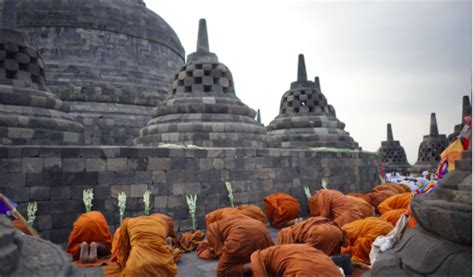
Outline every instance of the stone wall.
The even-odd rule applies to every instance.
[[[37,201],[39,210],[34,227],[38,229],[43,237],[57,243],[66,242],[74,220],[85,210],[82,201],[82,191],[87,188],[94,188],[93,209],[104,213],[112,229],[119,224],[117,193],[124,190],[128,196],[126,216],[143,214],[142,194],[148,189],[152,192],[152,212],[166,212],[175,218],[177,227],[180,231],[189,230],[191,226],[184,194],[197,194],[197,227],[204,228],[204,214],[219,207],[229,206],[229,202],[224,182],[229,180],[233,186],[236,204],[256,204],[263,207],[263,197],[275,192],[286,192],[296,197],[303,205],[303,214],[306,214],[306,202],[303,191],[303,185],[309,185],[312,191],[320,188],[322,178],[329,178],[329,188],[335,188],[344,192],[367,191],[378,181],[378,159],[375,154],[360,152],[339,153],[304,150],[232,148],[220,149],[171,149],[147,147],[40,147],[34,146],[22,147],[0,146],[0,191],[19,204],[19,210],[25,215],[28,201]]]

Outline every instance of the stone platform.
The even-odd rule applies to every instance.
[[[198,227],[204,227],[204,215],[213,210],[229,205],[225,181],[232,183],[236,204],[255,204],[263,207],[263,197],[276,192],[285,192],[297,198],[302,205],[302,211],[306,210],[306,199],[304,195],[303,186],[308,185],[312,191],[319,189],[323,178],[328,179],[328,187],[345,192],[367,192],[378,182],[379,170],[379,161],[376,154],[358,151],[344,152],[321,151],[297,149],[217,148],[197,149],[171,149],[152,147],[105,147],[93,146],[87,147],[65,146],[50,147],[26,146],[0,146],[0,192],[19,204],[18,210],[26,215],[27,202],[38,201],[38,215],[34,226],[44,238],[60,244],[66,242],[74,220],[85,211],[81,196],[84,189],[94,188],[93,209],[103,212],[112,230],[119,224],[119,216],[117,204],[117,194],[122,191],[127,194],[127,208],[125,216],[134,216],[143,214],[142,194],[147,190],[152,191],[151,211],[166,213],[175,218],[178,231],[191,230],[191,221],[188,216],[185,194],[197,194],[197,209],[196,214]]]

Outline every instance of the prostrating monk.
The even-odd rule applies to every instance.
[[[255,251],[251,256],[251,262],[249,270],[251,270],[254,276],[332,276],[342,276],[341,272],[332,259],[323,252],[306,244],[287,244],[283,245],[278,245]]]
[[[382,190],[380,191],[367,193],[367,194],[370,198],[370,202],[373,207],[377,209],[378,205],[386,199],[397,194],[392,191],[388,190]]]
[[[380,216],[380,219],[384,220],[391,223],[394,227],[401,216],[407,213],[407,209],[397,209],[395,210],[391,210],[386,212]]]
[[[217,221],[227,218],[239,217],[244,216],[242,212],[235,208],[229,207],[224,207],[226,208],[221,208],[213,211],[207,214],[206,214],[205,218],[206,224],[206,228],[209,228],[209,225]]]
[[[241,205],[236,208],[240,211],[240,212],[247,216],[255,219],[260,221],[264,223],[266,222],[266,216],[263,212],[261,208],[255,205]]]
[[[256,250],[263,249],[273,245],[273,242],[265,224],[257,220],[246,217],[240,218],[228,218],[217,221],[209,225],[206,235],[206,239],[198,246],[197,253],[200,258],[209,259],[220,258],[216,270],[218,276],[241,276],[244,272],[244,264],[249,263],[251,254]]]
[[[180,249],[186,253],[194,251],[198,246],[200,242],[204,239],[204,234],[201,230],[197,230],[195,231],[185,232],[181,234],[178,238],[179,245],[178,246]]]
[[[290,227],[282,228],[277,237],[278,244],[289,244],[302,243],[307,244],[322,251],[328,255],[339,255],[341,247],[344,241],[344,235],[342,230],[332,221],[323,217],[312,217]]]
[[[274,193],[264,198],[265,213],[272,226],[276,228],[281,228],[285,226],[290,220],[297,218],[300,212],[301,205],[295,198],[285,193]]]
[[[374,216],[375,210],[375,208],[368,202],[362,198],[357,197],[348,195],[346,197],[357,207],[362,214],[363,218],[367,217]]]
[[[354,221],[341,227],[346,233],[348,240],[348,246],[342,247],[341,252],[351,255],[352,259],[359,263],[370,265],[369,255],[373,241],[379,236],[385,235],[390,232],[393,228],[392,224],[376,217],[367,217],[367,218]]]
[[[73,229],[69,237],[69,241],[66,249],[72,256],[74,261],[78,260],[82,263],[92,263],[96,262],[98,258],[110,256],[111,251],[112,237],[109,230],[107,222],[103,214],[97,211],[92,211],[81,215],[73,224]]]
[[[406,210],[409,206],[410,203],[413,198],[413,194],[411,192],[407,192],[407,193],[398,194],[390,197],[385,200],[380,204],[379,203],[378,209],[381,214],[383,214],[386,212],[391,210],[402,209]]]
[[[141,216],[134,218],[129,218],[125,219],[120,228],[117,246],[119,250],[117,262],[121,269],[123,276],[176,276],[177,269],[172,249],[166,240],[170,231],[167,222],[159,216]]]
[[[333,220],[338,226],[342,226],[355,220],[363,218],[362,214],[353,202],[340,192],[336,190],[323,189],[317,192],[309,199],[309,203],[310,211],[311,216],[321,216]]]
[[[394,192],[396,194],[405,192],[400,188],[396,186],[398,185],[392,184],[380,184],[382,185],[378,185],[373,188],[373,192],[374,191],[388,190]]]
[[[369,195],[368,194],[356,193],[350,193],[346,195],[349,196],[360,198],[364,200],[369,203],[371,203],[371,199]]]

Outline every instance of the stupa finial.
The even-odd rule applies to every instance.
[[[430,136],[435,136],[439,135],[437,122],[436,115],[435,113],[431,113],[430,131]]]
[[[261,123],[261,112],[259,108],[257,111],[257,121],[260,125]]]
[[[314,81],[315,83],[315,87],[320,91],[321,91],[320,80],[318,76],[316,76]]]
[[[393,138],[392,127],[390,123],[388,123],[387,126],[387,141],[393,141]]]
[[[462,121],[460,122],[464,123],[464,117],[465,117],[471,114],[471,105],[470,101],[469,96],[465,95],[466,96],[463,96],[462,116]]]
[[[197,52],[209,52],[209,44],[208,37],[206,20],[204,19],[200,19],[199,24],[198,36],[197,47]]]
[[[17,29],[17,17],[16,4],[16,0],[3,0],[3,8],[1,14],[0,25],[0,29],[18,30]]]
[[[297,81],[307,81],[307,76],[305,62],[304,56],[303,54],[299,54],[298,59],[298,72]]]

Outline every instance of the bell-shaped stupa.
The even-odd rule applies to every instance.
[[[327,147],[357,149],[358,145],[345,129],[345,124],[337,119],[334,108],[328,104],[326,97],[322,94],[319,82],[319,78],[316,77],[315,82],[309,81],[308,82],[304,57],[301,53],[298,60],[298,74],[297,81],[292,83],[289,90],[283,96],[281,100],[280,114],[266,127],[273,147],[292,148]]]
[[[15,145],[71,145],[84,144],[84,126],[76,121],[68,112],[68,106],[51,93],[46,85],[44,62],[38,51],[27,44],[24,34],[17,30],[17,13],[15,0],[0,1],[0,51],[0,144]]]
[[[199,25],[197,51],[189,55],[186,63],[176,75],[169,97],[162,102],[154,111],[151,119],[145,127],[140,131],[140,135],[135,141],[136,145],[189,144],[205,147],[262,147],[266,146],[267,137],[264,127],[255,120],[256,112],[241,102],[235,93],[232,75],[228,67],[218,61],[216,54],[209,52],[209,48],[206,21],[201,18]]]
[[[400,144],[400,142],[393,139],[392,127],[390,123],[387,126],[387,140],[382,142],[381,146],[378,150],[378,154],[381,161],[383,162],[386,172],[396,171],[399,172],[405,172],[410,166],[407,160],[406,154],[404,148]]]
[[[425,135],[419,147],[418,157],[417,161],[412,168],[412,172],[420,173],[426,170],[431,171],[436,169],[440,161],[440,155],[447,146],[447,142],[446,135],[440,135],[438,131],[437,121],[436,118],[436,113],[431,113],[430,131],[429,135]]]

